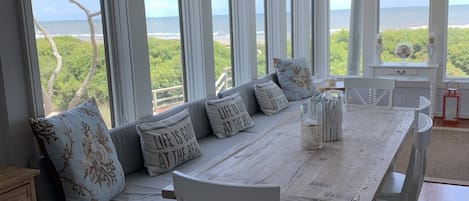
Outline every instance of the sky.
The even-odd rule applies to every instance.
[[[68,0],[32,0],[34,16],[40,21],[68,20],[85,19],[84,13],[75,5],[68,2]],[[177,4],[178,0],[145,0],[145,11],[147,17],[153,17],[176,16],[178,15],[178,6]],[[381,0],[381,7],[385,8],[388,7],[396,7],[421,6],[423,5],[428,6],[430,0]],[[212,9],[214,15],[226,15],[228,12],[228,0],[212,0]],[[349,9],[350,7],[351,0],[330,0],[330,5],[332,10],[341,9]],[[92,12],[99,11],[99,0],[78,0],[82,3]],[[264,0],[256,0],[256,13],[263,13],[264,9],[262,5]],[[450,5],[469,4],[469,0],[450,0]],[[286,9],[290,9],[289,4]]]

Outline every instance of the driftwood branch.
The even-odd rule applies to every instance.
[[[101,12],[98,12],[92,13],[84,6],[80,3],[75,0],[69,0],[69,2],[76,5],[77,6],[87,15],[87,19],[90,30],[90,39],[92,46],[93,52],[93,56],[91,64],[89,68],[89,71],[85,79],[82,83],[80,87],[75,94],[73,98],[70,102],[68,106],[69,109],[72,108],[81,102],[82,97],[84,96],[87,90],[88,86],[92,79],[95,73],[97,64],[98,64],[98,50],[97,46],[95,28],[94,23],[92,17],[100,15]]]
[[[56,59],[56,64],[55,68],[50,77],[48,81],[47,90],[44,95],[45,97],[44,102],[45,108],[45,114],[49,114],[52,110],[52,106],[53,88],[54,84],[59,72],[61,71],[63,64],[62,57],[58,51],[57,46],[54,40],[53,39],[47,32],[38,22],[34,17],[34,22],[35,26],[43,35],[50,45],[52,50],[52,53]]]

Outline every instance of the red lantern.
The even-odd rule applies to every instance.
[[[443,98],[443,112],[442,117],[443,123],[458,123],[459,121],[459,115],[460,97],[460,93],[457,92],[459,85],[458,83],[449,81],[446,85],[446,87],[447,91],[444,93]]]

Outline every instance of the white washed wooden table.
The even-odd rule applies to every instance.
[[[406,135],[411,132],[413,119],[413,110],[408,108],[371,108],[363,106],[350,105],[344,106],[343,113],[343,135],[341,141],[329,142],[325,143],[324,149],[308,151],[300,148],[300,129],[299,114],[295,113],[283,123],[276,126],[253,141],[238,146],[189,174],[197,178],[243,184],[267,184],[281,186],[281,200],[335,200],[339,201],[362,200],[373,200],[387,171],[397,154]]]

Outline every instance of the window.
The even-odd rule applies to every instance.
[[[469,27],[467,26],[469,23],[468,13],[469,7],[469,0],[449,0],[448,15],[447,45],[446,70],[446,78],[469,78],[469,58],[466,56],[469,55]]]
[[[227,0],[222,1],[218,0],[212,0],[212,19],[214,46],[214,55],[215,77],[215,85],[216,93],[224,89],[233,87],[232,78],[232,66],[231,45],[230,14],[229,1]]]
[[[267,68],[266,61],[266,47],[265,43],[266,39],[265,32],[265,1],[263,0],[256,0],[255,4],[256,16],[256,40],[257,62],[257,76],[260,77],[265,75],[266,73]]]
[[[185,89],[183,73],[182,55],[179,11],[178,0],[145,0],[146,20],[148,35],[148,48],[150,75],[153,101],[153,112],[158,113],[172,106],[183,103],[185,99]]]
[[[329,25],[329,75],[335,76],[338,75],[347,75],[347,60],[349,40],[349,27],[351,11],[350,7],[351,7],[352,0],[330,0]]]
[[[383,49],[381,57],[383,62],[425,62],[427,59],[427,54],[426,47],[428,35],[429,7],[429,0],[410,1],[381,0],[380,3],[379,29],[382,36]],[[402,59],[396,56],[395,52],[396,48],[399,43],[403,43],[411,45],[414,53],[407,59]]]
[[[69,109],[86,100],[90,97],[95,97],[98,103],[99,108],[108,127],[112,125],[107,76],[106,60],[103,36],[100,4],[100,0],[80,1],[76,0],[64,1],[32,0],[33,11],[36,33],[37,52],[39,64],[39,68],[44,107],[44,114],[47,116]]]

